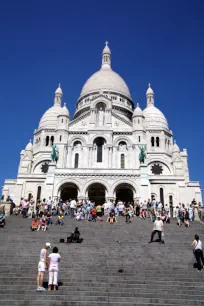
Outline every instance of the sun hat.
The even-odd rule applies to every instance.
[[[45,246],[51,248],[51,242],[50,244],[49,242],[45,244]]]

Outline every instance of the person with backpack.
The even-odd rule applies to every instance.
[[[195,239],[193,240],[191,245],[193,248],[194,255],[196,259],[198,268],[198,272],[200,272],[202,268],[202,266],[203,264],[204,267],[203,247],[203,245],[201,240],[200,240],[198,235],[195,235]],[[202,265],[201,264],[201,260],[202,262]]]

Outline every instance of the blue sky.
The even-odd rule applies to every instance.
[[[155,92],[155,104],[165,114],[180,148],[188,148],[191,180],[199,180],[204,188],[204,165],[202,161],[204,148],[203,138],[204,126],[203,122],[204,44],[204,1],[174,0],[110,1],[78,1],[54,1],[50,0],[12,1],[1,1],[0,8],[0,72],[1,134],[0,181],[2,186],[5,178],[16,178],[20,152],[32,137],[42,115],[53,103],[53,94],[60,81],[64,94],[64,99],[71,114],[75,112],[75,105],[81,89],[88,77],[101,67],[101,52],[107,39],[112,52],[112,66],[126,81],[130,89],[135,105],[138,101],[141,107],[145,108],[145,92],[150,81]]]

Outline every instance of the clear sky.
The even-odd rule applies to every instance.
[[[146,103],[145,92],[150,81],[155,93],[155,104],[165,115],[177,141],[179,147],[188,149],[191,180],[199,180],[204,188],[204,165],[203,158],[204,144],[203,140],[204,126],[203,121],[204,85],[204,0],[191,0],[135,0],[95,1],[85,0],[71,1],[33,0],[9,1],[1,1],[0,8],[0,73],[1,137],[0,172],[0,182],[2,186],[5,178],[16,178],[20,151],[24,149],[38,124],[41,117],[46,110],[53,105],[53,94],[60,81],[64,95],[64,99],[71,114],[73,116],[77,99],[83,85],[89,76],[100,68],[102,51],[105,41],[108,40],[112,55],[112,66],[124,79],[128,85],[135,105],[138,101],[144,110]]]

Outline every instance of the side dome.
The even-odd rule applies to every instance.
[[[55,129],[57,125],[58,119],[57,121],[57,117],[61,114],[62,109],[61,106],[55,105],[54,105],[45,112],[41,119],[39,124],[38,129],[44,129],[46,128]]]
[[[153,105],[149,105],[144,109],[143,114],[145,118],[145,126],[148,130],[148,128],[157,129],[167,129],[168,131],[168,124],[167,120],[162,112],[157,108]]]
[[[117,92],[123,94],[128,97],[131,98],[130,92],[128,87],[124,80],[120,77],[120,75],[115,72],[110,68],[105,68],[101,69],[95,73],[87,80],[82,89],[80,96],[91,93],[92,91],[96,91],[101,89],[106,90]]]
[[[60,116],[64,116],[69,117],[69,112],[66,106],[66,103],[64,103],[64,105],[61,109]]]
[[[45,112],[41,119],[39,124],[38,129],[47,129],[45,128],[55,129],[57,125],[58,120],[57,116],[58,117],[62,111],[61,103],[62,101],[62,94],[63,96],[62,90],[59,83],[59,85],[56,91],[55,92],[54,101],[54,105]]]
[[[31,140],[31,138],[25,149],[25,151],[33,151],[33,146]]]
[[[172,152],[175,153],[180,153],[180,149],[176,142],[176,140],[174,140],[173,148]]]
[[[137,104],[137,105],[133,113],[133,117],[136,116],[143,116],[143,112],[140,107],[138,103]]]

